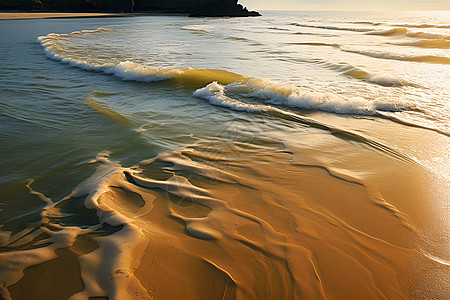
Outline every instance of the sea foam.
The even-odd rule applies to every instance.
[[[267,110],[267,107],[260,105],[253,105],[244,103],[237,100],[229,97],[225,95],[225,86],[222,85],[216,82],[212,82],[205,87],[197,90],[193,93],[194,97],[200,98],[208,100],[211,104],[224,107],[230,108],[237,111],[257,112]]]
[[[234,83],[224,86],[214,82],[194,92],[193,96],[207,100],[212,104],[243,111],[265,111],[269,110],[273,107],[284,106],[309,110],[317,110],[334,113],[347,114],[376,115],[378,110],[383,111],[400,111],[406,108],[399,103],[392,103],[382,99],[378,99],[371,101],[361,97],[349,97],[332,93],[316,92],[265,79],[254,78],[246,82]],[[257,105],[243,102],[232,97],[233,95],[237,98],[239,98],[259,101]]]
[[[38,38],[49,58],[80,68],[112,75],[128,81],[152,82],[172,79],[180,84],[198,89],[193,93],[194,97],[207,99],[211,104],[246,112],[264,111],[274,106],[283,106],[311,110],[317,110],[341,114],[351,114],[374,115],[379,110],[397,111],[405,109],[397,103],[377,100],[371,101],[359,96],[351,96],[319,91],[313,91],[262,78],[252,78],[221,70],[187,68],[183,69],[164,69],[142,65],[129,61],[123,61],[116,63],[98,63],[69,54],[63,49],[65,44],[60,41],[74,35],[89,34],[112,31],[101,28],[95,30],[78,31],[67,34],[50,34]],[[385,76],[380,74],[372,74],[356,68],[346,66],[338,68],[346,75],[372,83],[387,86],[396,86],[407,85],[406,81],[402,81],[394,77]]]
[[[206,32],[210,32],[214,27],[209,25],[188,25],[180,27],[180,29],[194,31]]]
[[[172,78],[177,71],[174,69],[163,69],[140,65],[129,61],[123,61],[115,64],[108,62],[102,63],[86,58],[80,58],[65,52],[63,46],[60,41],[73,36],[85,34],[91,34],[114,31],[113,29],[99,28],[95,30],[89,30],[77,31],[67,34],[60,34],[52,33],[45,36],[38,37],[38,40],[44,48],[46,56],[51,59],[65,63],[75,67],[91,71],[97,71],[116,76],[124,80],[148,82],[166,80]]]

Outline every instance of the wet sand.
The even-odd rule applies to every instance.
[[[138,168],[122,168],[102,154],[98,155],[99,171],[83,183],[68,198],[47,210],[61,213],[70,202],[82,200],[76,195],[87,188],[94,188],[84,200],[87,207],[95,209],[102,220],[120,229],[104,237],[80,234],[71,247],[56,250],[56,258],[24,270],[24,276],[9,288],[12,298],[21,299],[25,290],[35,289],[35,300],[75,295],[74,299],[119,295],[118,299],[182,299],[187,295],[194,299],[268,299],[325,299],[418,299],[423,296],[440,299],[449,290],[442,283],[446,281],[448,267],[424,255],[417,249],[428,249],[417,229],[423,226],[418,219],[411,219],[397,209],[420,204],[426,189],[426,181],[420,169],[410,163],[362,150],[357,154],[360,168],[370,167],[370,174],[359,175],[316,160],[322,154],[296,146],[286,148],[275,140],[255,138],[250,142],[235,142],[232,146],[203,141],[141,163]],[[44,289],[33,283],[37,273],[48,288]],[[68,266],[72,271],[66,272],[62,265]],[[377,189],[385,190],[381,197]]]

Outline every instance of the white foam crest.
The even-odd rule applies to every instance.
[[[411,83],[404,79],[389,75],[375,74],[377,75],[370,75],[363,80],[365,81],[383,86],[389,87],[393,87],[402,86],[412,85]]]
[[[112,66],[108,64],[97,64],[83,60],[76,59],[62,56],[58,54],[54,51],[53,47],[50,46],[45,48],[45,55],[49,58],[56,61],[59,61],[66,64],[82,69],[90,71],[103,71]]]
[[[210,32],[214,27],[209,25],[188,25],[180,27],[180,29],[194,31],[206,32]]]
[[[225,95],[225,86],[222,85],[216,82],[212,82],[205,87],[197,90],[193,93],[194,97],[200,98],[208,100],[211,104],[224,107],[230,108],[234,110],[240,111],[255,112],[263,111],[267,109],[267,108],[261,105],[253,105],[244,103],[229,97]]]
[[[114,29],[104,28],[98,27],[100,28],[98,28],[94,30],[86,30],[76,31],[69,33],[61,33],[63,34],[55,33],[50,33],[44,36],[39,36],[38,39],[40,41],[54,39],[67,38],[73,36],[87,34],[97,33],[106,32],[110,32],[115,31]]]
[[[376,102],[367,100],[361,97],[348,97],[331,93],[327,93],[310,91],[270,80],[254,78],[250,80],[244,80],[224,86],[215,81],[195,91],[192,96],[208,100],[211,104],[229,108],[239,111],[256,112],[268,110],[270,106],[245,103],[226,94],[226,92],[231,92],[237,95],[265,100],[269,104],[282,105],[304,109],[312,109],[345,114],[376,114],[377,108]],[[51,34],[38,38],[46,51],[47,57],[84,69],[98,71],[118,77],[124,80],[150,82],[171,79],[185,71],[177,69],[162,69],[140,65],[130,61],[123,61],[116,64],[98,64],[73,57],[64,57],[59,50],[59,38],[77,34],[89,34],[103,29],[75,32],[68,34]],[[396,78],[379,75],[369,75],[364,78],[365,81],[387,86],[397,86],[406,85],[407,83]],[[397,104],[392,104],[384,101],[381,105],[384,110],[398,111]]]
[[[113,75],[127,81],[138,81],[149,82],[166,80],[172,78],[179,71],[175,69],[159,69],[159,68],[143,66],[129,61],[123,61],[112,67],[105,69],[104,73]]]
[[[343,114],[350,114],[373,115],[378,113],[378,111],[389,111],[394,112],[406,109],[402,103],[398,102],[393,102],[387,99],[378,98],[372,101],[366,99],[361,97],[348,97],[341,95],[329,93],[309,91],[301,88],[270,80],[254,78],[246,82],[237,82],[224,86],[214,82],[194,92],[193,96],[208,100],[211,104],[230,108],[238,111],[259,112],[272,110],[277,108],[268,105],[254,104],[249,104],[230,97],[226,95],[227,93],[242,97],[263,100],[266,104],[292,107],[310,110],[317,110],[334,113]],[[379,80],[389,80],[388,78],[384,78]]]
[[[235,83],[227,86],[227,90],[235,92],[243,96],[256,98],[264,100],[269,104],[282,105],[304,109],[314,110],[318,110],[335,113],[344,114],[355,114],[372,115],[377,113],[377,109],[381,107],[385,110],[399,111],[399,107],[398,103],[393,103],[381,100],[370,101],[361,97],[349,97],[332,93],[316,92],[278,82],[265,79],[254,79],[244,83]]]
[[[64,63],[83,69],[94,71],[102,71],[109,67],[113,66],[115,64],[100,64],[92,62],[87,61],[87,60],[75,57],[73,54],[64,52],[64,48],[61,43],[64,39],[78,34],[100,32],[107,29],[100,28],[96,30],[89,30],[77,31],[67,34],[61,34],[51,33],[45,36],[38,37],[38,40],[44,48],[46,56],[51,59]]]
[[[45,54],[48,58],[68,64],[75,67],[91,71],[97,71],[116,76],[124,80],[149,82],[166,80],[172,78],[180,70],[172,69],[161,69],[147,66],[143,66],[130,61],[123,61],[116,64],[112,63],[100,63],[76,57],[69,53],[66,54],[61,43],[61,38],[64,38],[79,34],[94,33],[104,31],[110,31],[110,29],[100,28],[96,30],[88,30],[78,31],[67,34],[58,34],[52,33],[45,36],[38,37],[38,39],[45,50]]]

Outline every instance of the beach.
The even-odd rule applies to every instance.
[[[115,13],[76,13],[54,12],[31,12],[33,13],[25,12],[0,12],[0,20],[26,19],[57,18],[74,18],[97,17],[117,17],[122,16],[129,15],[131,14]]]
[[[0,177],[0,299],[446,299],[450,293],[450,233],[449,205],[450,173],[449,64],[450,18],[439,12],[343,12],[265,11],[260,18],[190,18],[183,16],[150,16],[117,18],[118,14],[0,14],[0,140],[0,164],[5,172]]]

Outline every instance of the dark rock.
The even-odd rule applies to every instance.
[[[192,9],[194,0],[134,0],[135,4],[134,9],[135,12],[156,12],[177,13],[189,13]]]
[[[240,4],[237,4],[238,0],[220,0],[216,1],[210,0],[205,0],[203,1],[197,1],[197,2],[189,16],[192,17],[225,17],[223,16],[233,17],[261,16],[258,12],[254,11],[249,11],[244,7]]]
[[[36,9],[35,7],[35,1],[27,0],[0,0],[0,10],[31,10]],[[39,4],[39,3],[36,5],[38,8]]]
[[[133,11],[134,4],[134,0],[40,0],[40,9],[47,11],[60,11],[83,12],[129,12]]]

